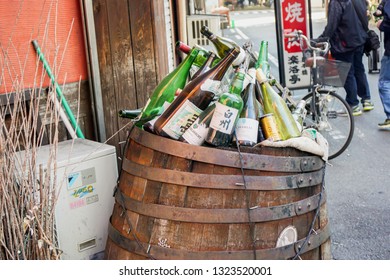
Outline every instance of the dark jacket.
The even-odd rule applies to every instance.
[[[384,55],[386,56],[390,56],[390,1],[388,2],[386,2],[382,10],[383,18],[382,22],[379,27],[379,30],[383,32],[384,32],[384,45],[385,51]]]
[[[365,21],[363,24],[360,20],[352,4],[351,0],[330,0],[328,8],[328,16],[327,25],[324,31],[320,36],[320,38],[329,38],[332,53],[344,53],[350,51],[352,51],[358,47],[364,45],[367,37],[367,33],[363,27],[364,23],[368,27],[368,20],[366,14],[366,7],[365,0],[354,0],[356,10],[362,14]]]

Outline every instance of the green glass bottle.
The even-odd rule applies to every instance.
[[[245,57],[245,52],[237,43],[232,40],[225,37],[222,37],[217,35],[210,31],[208,27],[204,25],[201,29],[201,33],[209,39],[213,44],[216,50],[219,57],[223,58],[232,48],[236,48],[240,50],[240,54],[239,55],[232,64],[234,66],[238,66],[244,61]]]
[[[258,58],[256,63],[255,66],[256,69],[261,68],[268,79],[270,75],[270,67],[268,59],[268,41],[262,40],[264,41],[261,41]]]
[[[264,112],[266,114],[272,113],[275,117],[278,128],[281,135],[281,140],[286,140],[293,137],[297,137],[301,135],[296,123],[285,101],[278,94],[269,83],[267,78],[261,68],[256,69],[256,78],[260,84],[262,95],[263,100]]]
[[[194,79],[205,72],[212,68],[213,62],[213,60],[214,62],[216,57],[215,53],[211,52],[210,53],[207,59],[204,63],[196,72],[191,75],[190,80],[192,80]]]
[[[140,115],[142,111],[142,108],[138,108],[138,109],[131,110],[123,109],[118,112],[119,117],[123,118],[134,119]]]
[[[241,95],[243,89],[243,85],[246,74],[244,71],[238,70],[233,80],[229,91],[222,94],[216,103],[216,107],[213,114],[212,118],[210,122],[210,127],[205,141],[210,144],[214,146],[228,146],[231,142],[233,137],[233,133],[239,116],[243,108],[243,101]]]
[[[256,71],[255,67],[248,70],[248,74],[251,78],[251,79],[247,87],[245,88],[243,96],[244,104],[243,110],[242,110],[236,125],[235,132],[237,142],[241,145],[246,146],[252,146],[256,144],[258,140],[259,124],[259,107],[256,97],[255,91]]]
[[[172,138],[177,140],[192,124],[199,116],[201,112],[205,110],[214,99],[216,95],[220,95],[220,85],[226,71],[238,54],[238,49],[232,49],[230,53],[226,56],[214,67],[199,76],[188,83],[168,108],[163,112],[154,125],[154,130],[156,134],[166,137]]]
[[[210,68],[214,67],[221,59],[213,52],[209,51],[198,45],[194,45],[194,49],[195,48],[199,50],[198,54],[194,60],[190,69],[190,76],[192,80],[194,75],[194,74],[198,72],[200,68],[202,68],[207,61],[209,57],[210,54],[213,53],[215,57],[213,61],[211,62],[211,66]],[[177,41],[176,44],[176,49],[181,52],[185,54],[189,54],[191,51],[191,47],[181,41]]]
[[[193,62],[193,65],[200,67],[205,63],[211,51],[207,50],[204,48],[198,45],[194,45],[195,50],[196,49],[200,51]],[[188,45],[181,41],[177,41],[176,44],[176,49],[181,52],[188,55],[191,52],[192,48]],[[215,59],[212,64],[213,68],[221,59],[218,55],[214,53],[215,57]]]
[[[173,100],[177,89],[182,88],[186,85],[187,79],[191,65],[197,56],[200,50],[193,48],[190,53],[176,68],[165,77],[161,81],[154,90],[146,104],[142,112],[140,121],[137,122],[137,126],[141,127],[146,121],[161,113],[162,107],[165,101],[171,103]]]

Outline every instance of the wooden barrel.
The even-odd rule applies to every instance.
[[[231,259],[330,259],[330,233],[326,208],[326,198],[323,186],[325,164],[321,158],[292,148],[267,148],[263,147],[234,149],[224,149],[194,146],[165,138],[135,128],[130,131],[119,179],[119,186],[115,195],[116,200],[110,222],[105,254],[106,259],[173,259],[184,260],[195,259],[199,260],[214,259],[218,260]]]

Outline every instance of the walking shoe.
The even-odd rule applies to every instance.
[[[374,109],[374,104],[369,100],[365,100],[363,103],[363,111],[369,111]]]
[[[352,112],[353,116],[358,116],[362,114],[362,112],[359,106],[360,105],[357,105],[352,107]]]
[[[390,119],[386,119],[383,123],[379,123],[378,126],[380,128],[390,128]]]

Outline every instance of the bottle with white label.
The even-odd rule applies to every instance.
[[[210,123],[210,126],[208,134],[205,140],[208,143],[214,146],[228,146],[231,142],[233,137],[233,133],[239,116],[243,108],[243,101],[241,95],[242,90],[244,81],[246,74],[244,71],[237,71],[229,91],[222,94],[216,103],[216,107]]]
[[[204,110],[210,105],[216,95],[219,95],[219,91],[220,83],[226,71],[238,54],[239,50],[235,48],[215,66],[197,77],[187,84],[170,106],[166,109],[155,123],[154,128],[155,133],[162,136],[172,138],[177,140],[196,120],[202,112]]]
[[[243,94],[244,106],[242,111],[237,122],[235,130],[236,139],[239,144],[245,146],[254,146],[257,142],[258,138],[259,126],[259,110],[258,103],[256,97],[255,91],[256,71],[255,67],[248,70],[248,75],[251,79],[248,85],[245,89]]]
[[[209,129],[211,118],[215,109],[215,103],[213,103],[201,113],[197,119],[184,133],[178,140],[189,144],[200,146],[204,144],[206,136],[207,136]]]

